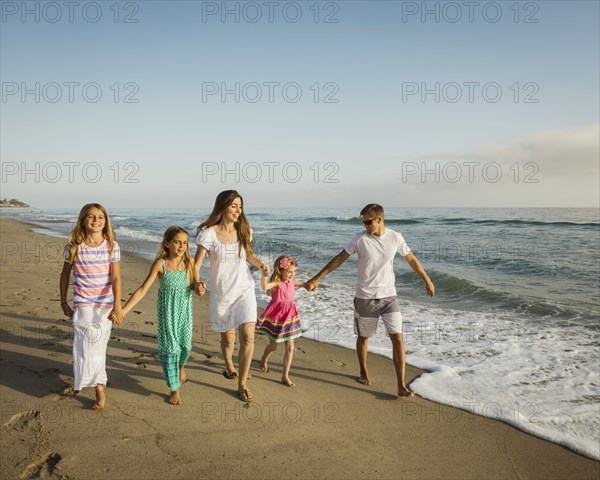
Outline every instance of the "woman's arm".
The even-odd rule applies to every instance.
[[[198,245],[196,253],[194,260],[193,271],[193,291],[199,295],[203,295],[205,292],[205,283],[200,281],[200,271],[202,264],[207,252],[206,248],[200,245]]]
[[[260,261],[257,256],[253,254],[249,257],[247,257],[247,262],[249,263],[256,268],[261,270],[263,275],[267,276],[269,273],[269,266],[264,263]]]

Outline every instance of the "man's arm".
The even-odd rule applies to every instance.
[[[415,272],[422,278],[426,285],[426,289],[428,294],[433,297],[435,293],[435,286],[426,273],[424,269],[414,254],[411,252],[404,257],[407,262],[414,272]]]
[[[312,291],[316,289],[320,280],[328,274],[335,270],[345,262],[351,255],[345,250],[343,250],[331,260],[328,263],[319,273],[305,283],[305,287],[308,291]]]

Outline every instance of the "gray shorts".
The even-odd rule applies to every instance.
[[[354,333],[359,336],[364,337],[369,337],[375,334],[379,318],[382,318],[388,334],[402,333],[402,317],[399,304],[396,296],[379,299],[363,299],[355,297],[354,302],[355,311],[354,314],[355,319],[354,324]]]

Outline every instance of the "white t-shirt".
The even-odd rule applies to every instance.
[[[380,236],[375,236],[364,231],[357,233],[345,247],[345,251],[349,254],[358,254],[358,278],[355,297],[365,299],[376,299],[396,296],[395,279],[393,264],[395,254],[399,253],[405,258],[411,251],[401,234],[389,228],[385,228],[385,232]]]

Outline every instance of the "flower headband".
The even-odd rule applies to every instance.
[[[280,268],[286,270],[292,265],[292,259],[289,257],[284,257],[284,258],[280,260],[279,265]]]

